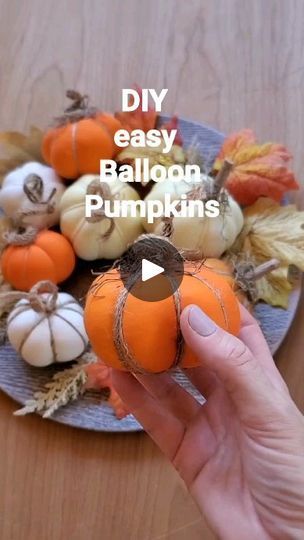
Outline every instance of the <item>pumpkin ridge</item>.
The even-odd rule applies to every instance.
[[[106,131],[112,141],[113,137],[112,134],[109,129],[109,128],[105,122],[104,122],[96,116],[96,117],[93,118],[96,123],[96,125],[100,127],[101,129]],[[114,144],[114,139],[113,141],[113,146]]]
[[[84,350],[86,349],[86,345],[87,345],[85,340],[83,336],[77,328],[69,321],[66,318],[59,314],[55,312],[53,314],[54,317],[57,317],[64,321],[78,334],[81,339],[82,342],[84,346]]]
[[[23,253],[24,257],[23,255],[24,261],[22,267],[22,281],[24,282],[28,281],[26,279],[26,270],[30,253],[31,244],[27,246],[25,246]]]
[[[229,330],[230,326],[228,316],[223,304],[220,292],[216,286],[211,286],[211,284],[206,280],[200,276],[196,274],[193,274],[192,278],[193,277],[199,280],[200,281],[210,289],[214,294],[219,304],[223,314],[226,326],[226,329]]]
[[[34,330],[40,325],[40,323],[44,321],[48,316],[47,314],[43,314],[41,318],[30,330],[26,336],[22,340],[18,350],[19,353],[22,357],[22,350],[25,344],[31,335]]]
[[[61,212],[63,213],[61,214],[64,214],[75,210],[76,209],[80,208],[84,206],[84,204],[85,203],[82,202],[78,203],[74,205],[69,206]]]
[[[56,307],[57,309],[61,309],[63,307],[67,305],[76,303],[74,299],[72,300],[73,299],[69,300],[68,301],[57,306]]]
[[[15,307],[12,309],[17,312],[13,315],[8,317],[7,322],[9,324],[13,321],[14,321],[16,317],[28,310],[32,308],[31,307],[29,303],[21,305],[20,304],[19,308]]]
[[[71,137],[72,151],[75,162],[75,167],[77,172],[76,177],[80,176],[79,169],[78,159],[77,154],[77,143],[76,136],[78,124],[78,122],[71,124]]]
[[[71,311],[79,315],[81,315],[81,313],[75,309],[74,309],[70,307],[66,307],[60,306],[60,307],[56,309],[60,310],[63,309],[64,311],[68,310],[66,311]]]

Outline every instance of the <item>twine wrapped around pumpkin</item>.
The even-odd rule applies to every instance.
[[[225,183],[234,165],[229,159],[225,159],[222,167],[216,176],[209,189],[208,184],[199,184],[187,193],[187,200],[198,200],[206,202],[211,199],[219,200],[220,205],[220,211],[224,213],[228,203],[228,198],[226,193],[222,191]],[[162,217],[161,219],[163,226],[162,235],[167,238],[171,238],[174,232],[173,217],[172,213],[170,217]],[[181,202],[176,207],[177,211],[179,211],[181,207]]]
[[[123,330],[123,315],[129,292],[141,278],[142,270],[137,261],[149,256],[150,247],[153,248],[153,242],[160,239],[159,236],[152,234],[142,234],[134,243],[138,243],[142,250],[138,249],[136,259],[126,253],[123,258],[116,261],[112,267],[112,270],[118,270],[125,284],[122,288],[118,296],[114,311],[115,315],[114,319],[113,336],[114,344],[121,362],[126,369],[134,373],[147,373],[138,363],[130,351],[126,342]],[[181,296],[180,291],[178,288],[172,295],[176,316],[177,337],[176,338],[176,354],[173,362],[170,368],[175,368],[179,366],[182,360],[184,347],[184,341],[180,327],[181,305]],[[170,275],[170,262],[172,262],[172,270],[176,271],[176,267],[172,258],[172,251],[168,248],[172,245],[169,239],[160,237],[164,242],[161,249],[155,254],[153,259],[155,263],[161,265],[166,259],[166,270]],[[201,261],[194,267],[193,271],[184,270],[183,274],[194,276],[206,283],[201,277],[196,275],[205,261]],[[170,281],[173,291],[175,287],[174,279],[167,275],[167,279]],[[94,291],[95,285],[94,283],[89,290]],[[178,252],[183,259],[187,263],[182,254]],[[124,262],[123,267],[121,264],[122,259]],[[100,273],[101,277],[106,273]],[[110,276],[111,268],[108,272]],[[168,249],[168,255],[165,254]]]
[[[86,193],[88,195],[97,195],[101,196],[103,200],[107,200],[112,201],[113,197],[110,188],[108,184],[97,179],[95,179],[88,185]],[[105,219],[109,220],[109,226],[107,230],[101,236],[102,239],[106,239],[111,235],[113,231],[115,226],[113,218],[109,217],[105,214],[105,210],[101,208],[92,211],[90,217],[85,218],[87,222],[92,223],[96,223],[100,222]]]
[[[23,190],[28,199],[36,208],[29,210],[20,210],[18,213],[18,217],[23,218],[27,216],[45,215],[54,213],[55,209],[55,203],[54,198],[57,192],[56,186],[54,187],[49,195],[46,200],[43,200],[44,188],[44,181],[39,175],[35,174],[29,174],[24,182]]]

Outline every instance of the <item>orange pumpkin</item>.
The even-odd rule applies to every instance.
[[[1,257],[1,266],[4,279],[18,290],[25,291],[29,291],[34,284],[41,280],[50,280],[56,284],[61,282],[68,278],[72,272],[75,266],[75,255],[72,247],[68,240],[62,235],[56,232],[47,230],[39,232],[33,242],[27,245],[11,245],[5,248]]]
[[[186,368],[198,365],[197,359],[192,351],[184,343],[182,350],[178,345],[180,341],[180,333],[173,296],[159,302],[145,302],[128,293],[121,318],[122,324],[118,332],[118,309],[117,304],[121,293],[125,292],[124,288],[117,270],[111,270],[95,279],[88,293],[85,310],[85,325],[93,349],[98,356],[109,366],[122,370],[156,372],[163,372],[174,366],[179,365]],[[181,304],[181,309],[192,303],[197,304],[220,326],[235,335],[239,333],[240,323],[239,306],[235,295],[231,287],[224,278],[204,266],[197,272],[192,266],[193,274],[184,276],[179,289]]]
[[[74,179],[87,173],[98,174],[100,169],[100,159],[112,159],[118,150],[114,142],[114,136],[116,131],[121,128],[121,122],[112,115],[101,112],[87,105],[87,96],[82,96],[76,92],[67,91],[67,96],[73,100],[73,104],[65,110],[65,113],[59,121],[58,127],[52,128],[47,131],[43,138],[42,145],[42,153],[45,160],[60,176],[69,179]]]

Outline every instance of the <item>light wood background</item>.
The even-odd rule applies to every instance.
[[[0,129],[25,129],[31,124],[46,126],[50,117],[63,110],[65,89],[75,88],[90,94],[93,102],[108,110],[120,107],[120,90],[136,82],[144,87],[169,88],[164,111],[208,123],[226,132],[252,126],[261,140],[272,139],[287,144],[295,156],[295,168],[300,180],[304,165],[304,31],[304,0],[0,0]],[[175,472],[145,434],[107,435],[70,429],[34,416],[22,419],[11,416],[16,406],[10,399],[0,394],[0,536],[2,540],[108,540],[213,539],[211,534]],[[304,410],[304,302],[302,303],[296,320],[276,359],[298,405]]]

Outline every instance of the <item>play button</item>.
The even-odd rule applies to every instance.
[[[118,267],[122,281],[130,294],[141,300],[151,302],[163,300],[173,295],[180,285],[183,278],[184,269],[182,256],[169,240],[153,235],[146,234],[141,236],[125,253],[119,261]]]
[[[164,272],[164,268],[146,259],[142,259],[142,281],[144,282]]]

